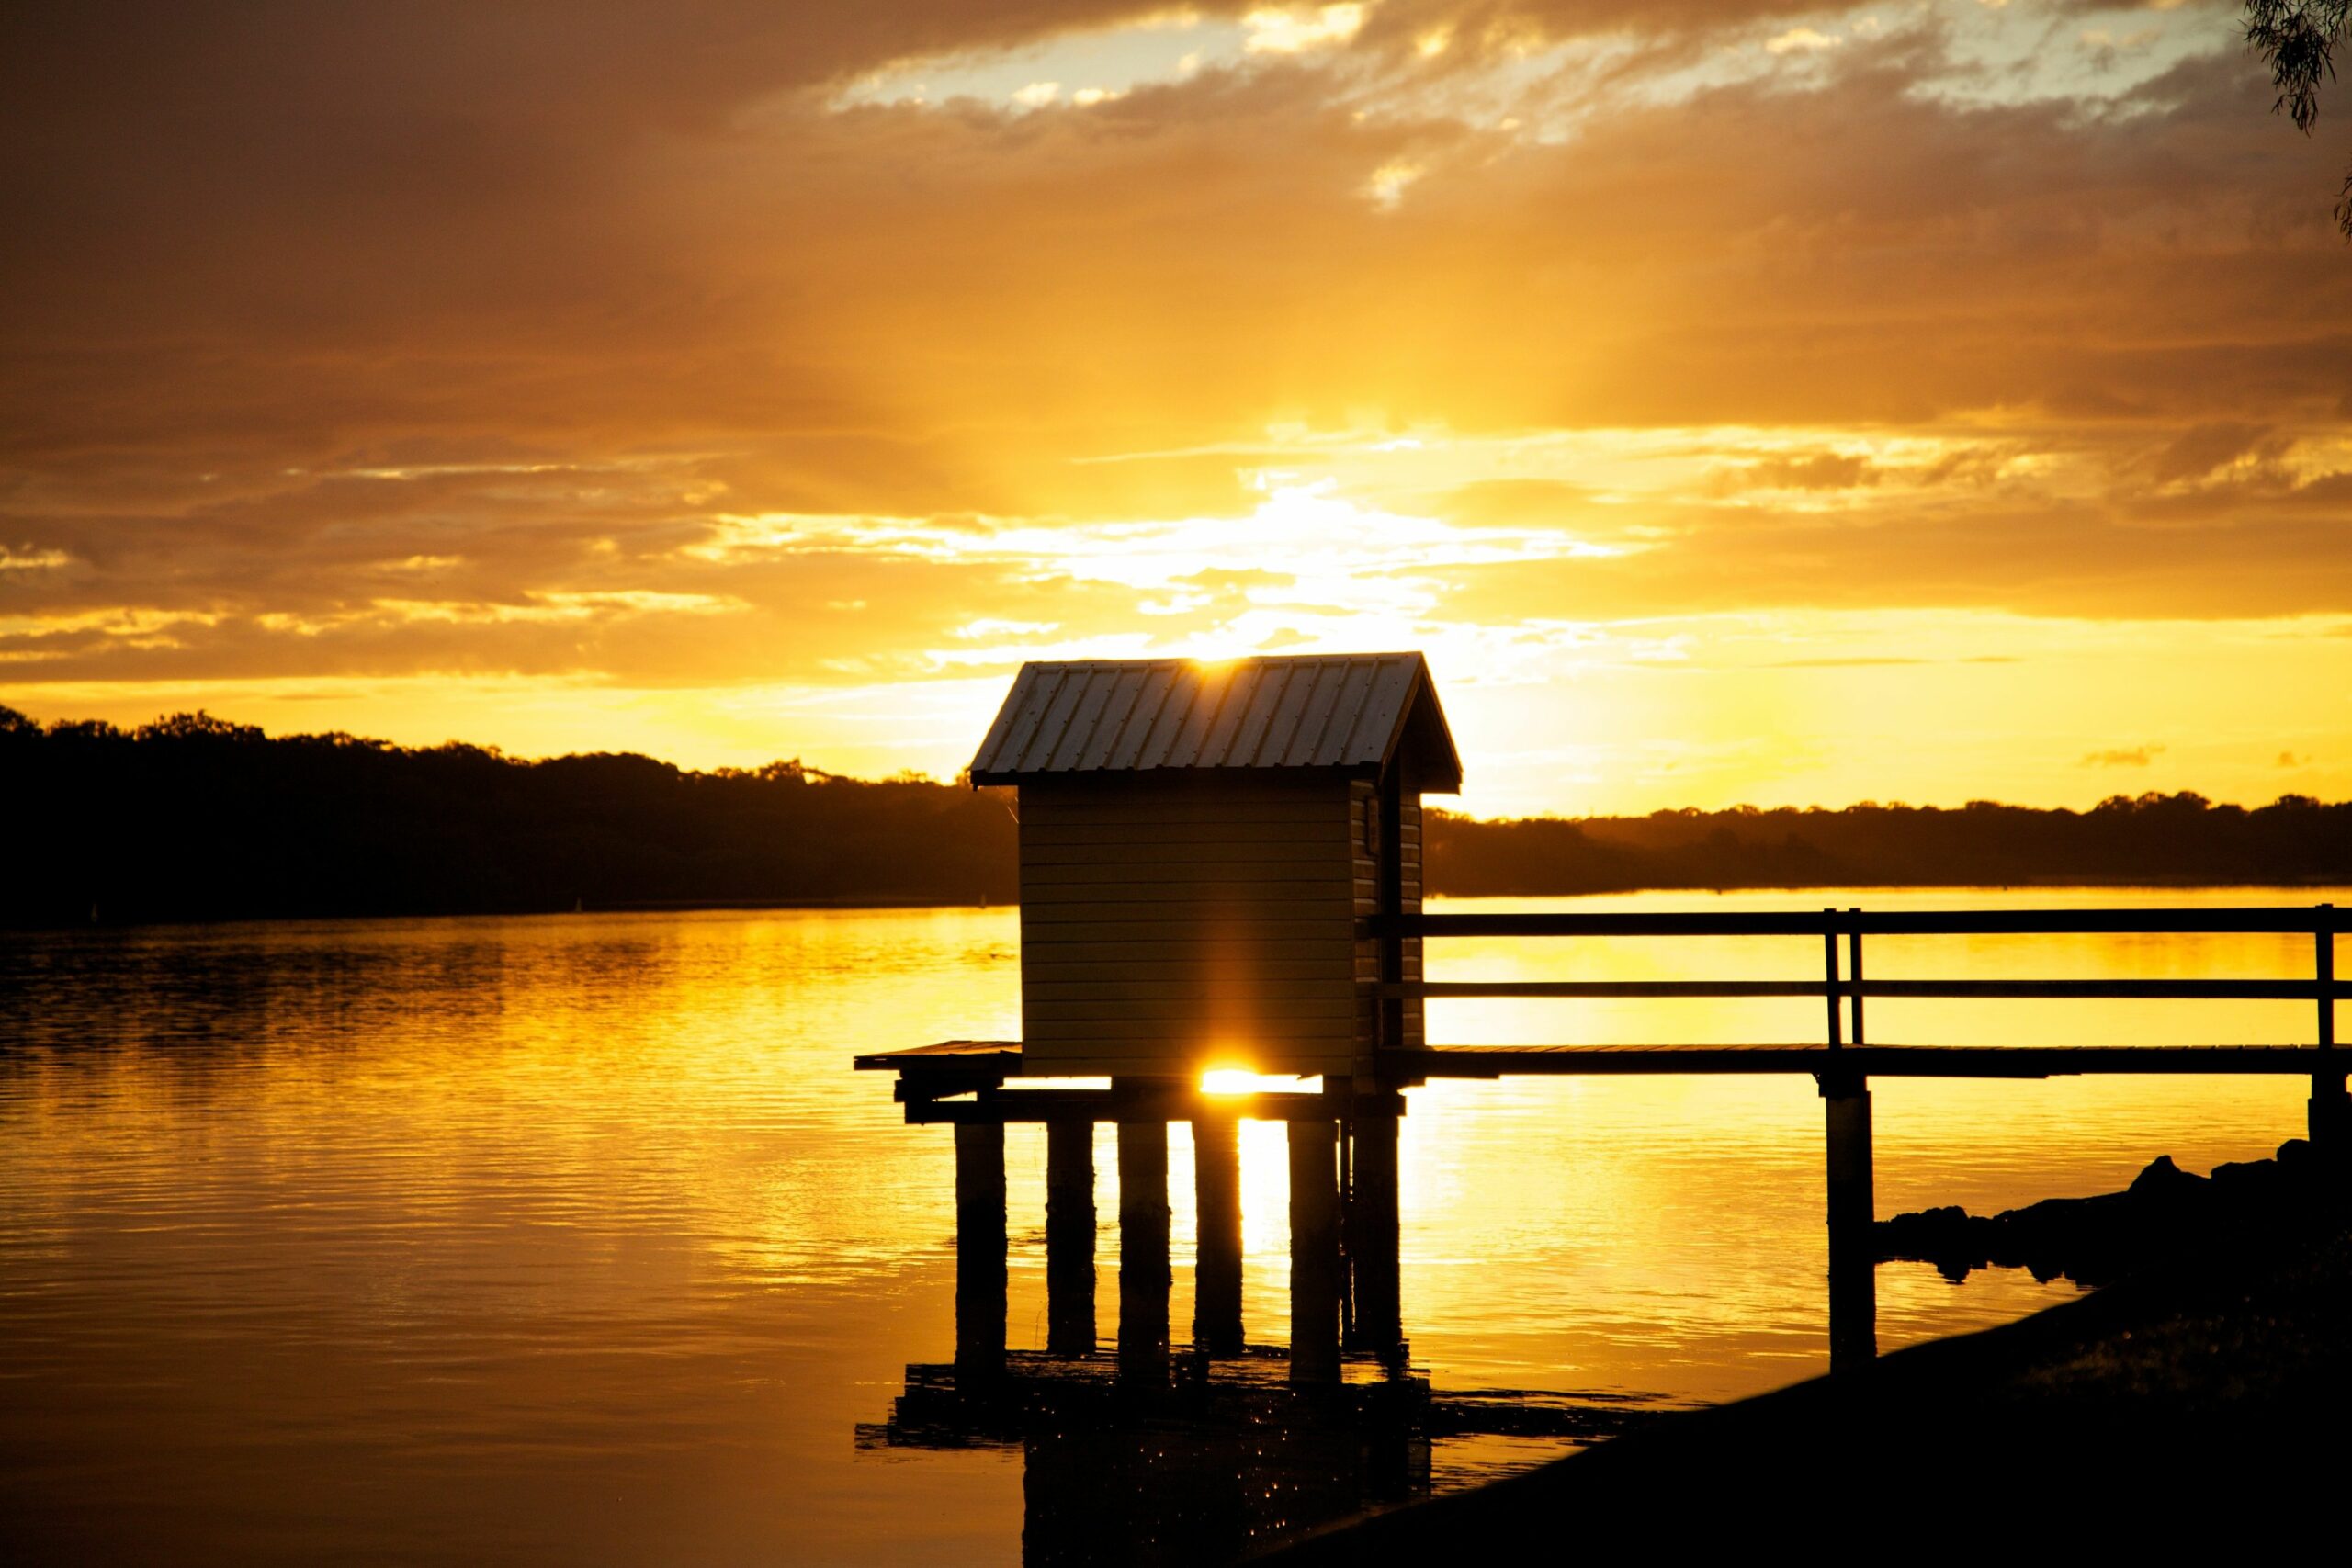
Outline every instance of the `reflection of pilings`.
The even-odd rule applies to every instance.
[[[959,1366],[983,1372],[1001,1366],[1004,1357],[1007,1318],[1007,1231],[1003,1127],[1000,1124],[967,1123],[955,1127],[957,1266],[956,1287],[956,1356]]]
[[[1243,1348],[1242,1284],[1242,1240],[1238,1120],[1227,1115],[1196,1117],[1193,1122],[1198,1228],[1193,1336],[1195,1348],[1214,1356],[1237,1356]]]
[[[1399,1502],[1430,1491],[1430,1436],[1487,1433],[1589,1442],[1639,1424],[1644,1414],[1628,1402],[1589,1402],[1500,1389],[1435,1397],[1421,1377],[1295,1390],[1284,1385],[1277,1355],[1246,1348],[1239,1358],[1220,1359],[1200,1378],[1141,1388],[1095,1358],[1057,1359],[1037,1352],[1009,1351],[1004,1372],[977,1381],[939,1366],[913,1365],[888,1421],[858,1427],[859,1449],[945,1449],[1016,1446],[1024,1451],[1023,1560],[1034,1568],[1060,1563],[1213,1564],[1376,1504]]]
[[[1046,1225],[1048,1305],[1047,1348],[1059,1355],[1082,1355],[1092,1350],[1096,1342],[1096,1214],[1094,1196],[1093,1123],[1074,1120],[1047,1122]]]
[[[1357,1115],[1351,1123],[1351,1156],[1346,1219],[1349,1266],[1352,1278],[1354,1347],[1392,1357],[1402,1350],[1399,1258],[1398,1121],[1393,1114],[1372,1113]]]
[[[1337,1124],[1328,1121],[1293,1121],[1288,1125],[1291,1241],[1292,1375],[1294,1382],[1336,1382],[1340,1372],[1340,1235],[1336,1163]]]
[[[1168,1126],[1164,1121],[1118,1122],[1117,1136],[1120,1184],[1120,1312],[1118,1343],[1122,1365],[1140,1372],[1164,1366],[1169,1342],[1170,1254],[1170,1208],[1168,1199]]]
[[[1875,1355],[1874,1202],[1871,1097],[1865,1080],[1856,1074],[1824,1075],[1822,1088],[1826,1121],[1830,1346],[1833,1371],[1869,1362]]]

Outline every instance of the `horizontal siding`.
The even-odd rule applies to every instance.
[[[1129,779],[1110,789],[1023,784],[1021,804],[1023,1032],[1033,1073],[1088,1071],[1086,1063],[1115,1062],[1108,1070],[1177,1076],[1239,1047],[1264,1071],[1327,1070],[1321,1064],[1351,1061],[1364,1012],[1353,969],[1360,863],[1351,846],[1346,780],[1330,777],[1205,791],[1195,781],[1166,785]]]
[[[1189,1072],[1169,1072],[1163,1048],[1152,1042],[1070,1042],[1053,1043],[1051,1074],[1055,1076],[1080,1077],[1190,1077]],[[1292,1047],[1279,1070],[1312,1077],[1346,1075],[1351,1071],[1356,1058],[1353,1044],[1306,1042]]]
[[[1330,998],[1309,994],[1305,997],[1224,997],[1221,1000],[1200,997],[1154,997],[1150,999],[1078,1001],[1054,997],[1027,997],[1023,1017],[1032,1022],[1102,1017],[1108,1021],[1148,1021],[1164,1025],[1193,1025],[1220,1032],[1255,1025],[1289,1025],[1320,1020],[1340,1027],[1355,1027],[1355,995],[1347,991]]]
[[[1214,986],[1217,994],[1274,992],[1304,995],[1318,981],[1334,987],[1351,980],[1351,944],[1340,943],[1293,953],[1270,952],[1255,943],[1228,948],[1181,950],[1167,941],[1140,943],[1148,952],[1102,955],[1111,949],[1139,945],[1111,939],[1104,942],[1034,944],[1025,951],[1022,969],[1024,985],[1101,985],[1114,982],[1172,987],[1193,991]]]
[[[1108,899],[1021,908],[1021,942],[1080,942],[1087,940],[1087,926],[1133,926],[1136,931],[1102,940],[1129,942],[1143,935],[1168,942],[1229,947],[1238,942],[1325,936],[1346,938],[1355,930],[1355,899],[1328,895],[1318,900],[1290,900],[1281,905],[1238,905],[1235,903],[1114,903]]]
[[[1115,865],[1132,874],[1135,868],[1198,860],[1205,852],[1231,861],[1272,863],[1343,863],[1346,858],[1328,837],[1284,828],[1269,828],[1248,834],[1204,831],[1195,835],[1137,834],[1121,829],[1117,838],[1103,838],[1100,829],[1063,829],[1057,835],[1023,830],[1019,857],[1022,866]]]
[[[1219,852],[1220,858],[1122,863],[1033,863],[1023,858],[1021,884],[1026,895],[1040,889],[1080,888],[1131,888],[1156,893],[1162,888],[1193,888],[1202,886],[1229,889],[1270,888],[1275,886],[1323,885],[1336,889],[1351,886],[1347,862],[1329,853],[1320,858],[1245,859],[1225,858],[1235,852],[1229,847]]]
[[[1023,944],[1023,980],[1085,980],[1148,975],[1182,980],[1234,971],[1232,952],[1175,947],[1163,941],[1109,936],[1098,941]],[[1249,974],[1269,979],[1305,979],[1345,970],[1356,945],[1350,939],[1311,938],[1250,943],[1247,948]]]
[[[1356,1039],[1354,1021],[1280,1021],[1248,1041],[1233,1040],[1219,1031],[1180,1026],[1165,1021],[1127,1017],[1098,1020],[1023,1019],[1024,1058],[1032,1046],[1048,1046],[1043,1064],[1053,1066],[1051,1046],[1066,1042],[1154,1041],[1165,1048],[1170,1070],[1181,1072],[1204,1065],[1229,1045],[1247,1051],[1250,1061],[1261,1071],[1290,1071],[1288,1052],[1302,1043],[1321,1048],[1351,1048]],[[1030,1076],[1039,1075],[1023,1064]]]
[[[1032,1001],[1063,1002],[1184,998],[1196,1004],[1241,1001],[1270,993],[1293,998],[1328,998],[1351,1001],[1357,993],[1352,976],[1334,974],[1328,963],[1305,975],[1270,977],[1255,965],[1248,975],[1200,973],[1181,976],[1136,976],[1131,972],[1091,977],[1070,977],[1060,967],[1044,968],[1024,986],[1024,996]]]

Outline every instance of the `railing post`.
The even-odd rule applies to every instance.
[[[1857,906],[1847,911],[1854,922],[1849,933],[1849,974],[1853,988],[1850,999],[1852,1043],[1859,1046],[1865,1043],[1864,1023],[1864,1000],[1860,988],[1863,976],[1862,935],[1860,918],[1861,911]]]
[[[2335,906],[2331,903],[2317,905],[2314,917],[2314,963],[2317,995],[2317,1045],[2328,1066],[2312,1075],[2311,1095],[2307,1108],[2307,1131],[2313,1148],[2339,1160],[2352,1151],[2352,1101],[2347,1101],[2346,1072],[2335,1054]]]
[[[1839,959],[1837,937],[1837,909],[1825,908],[1824,942],[1826,979],[1826,992],[1827,1014],[1828,1047],[1834,1053],[1842,1046],[1842,1012],[1839,990]]]

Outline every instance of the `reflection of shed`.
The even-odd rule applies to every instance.
[[[1207,664],[1173,660],[1025,664],[970,768],[974,784],[1019,786],[1024,1073],[1179,1077],[1222,1065],[1309,1075],[1350,1073],[1378,1049],[1421,1045],[1419,1002],[1374,1004],[1363,982],[1419,978],[1419,942],[1360,937],[1359,917],[1420,909],[1420,795],[1459,791],[1460,762],[1423,658],[1409,654],[1258,659]]]

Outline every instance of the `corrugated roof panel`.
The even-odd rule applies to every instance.
[[[1310,765],[1340,765],[1345,762],[1346,748],[1373,690],[1380,665],[1371,660],[1349,660],[1345,662],[1344,679],[1331,723],[1328,726],[1309,761]]]
[[[1083,695],[1085,677],[1091,667],[1077,666],[1050,670],[1054,689],[1031,743],[1023,755],[1021,765],[1024,771],[1050,772],[1053,752]]]
[[[1022,674],[1016,677],[1015,685],[999,710],[971,764],[972,771],[982,771],[994,766],[1012,729],[1023,704],[1023,686],[1028,676],[1025,668]]]
[[[1001,783],[1041,773],[1168,769],[1257,769],[1382,765],[1403,740],[1410,716],[1426,701],[1430,711],[1414,723],[1425,747],[1442,742],[1445,755],[1424,760],[1457,780],[1459,764],[1419,654],[1271,658],[1204,665],[1188,660],[1102,660],[1023,665],[971,766],[976,783]]]
[[[1120,672],[1112,668],[1094,671],[1087,677],[1087,695],[1077,701],[1077,714],[1070,721],[1070,730],[1053,750],[1057,766],[1066,772],[1080,769],[1093,745],[1093,736],[1103,725],[1103,714],[1110,706],[1110,694],[1120,689]]]
[[[1334,661],[1318,666],[1311,688],[1298,705],[1299,716],[1284,750],[1278,754],[1268,749],[1265,761],[1296,767],[1310,764],[1329,725],[1347,672],[1345,664]]]
[[[1252,735],[1249,754],[1241,761],[1250,765],[1261,765],[1279,759],[1289,734],[1295,730],[1299,703],[1311,687],[1319,661],[1294,660],[1276,668],[1281,682],[1264,706],[1263,722]]]
[[[1249,766],[1263,754],[1267,734],[1279,721],[1285,709],[1288,690],[1297,666],[1280,663],[1264,669],[1232,739],[1232,744],[1219,762],[1227,766]]]
[[[1151,769],[1166,765],[1189,719],[1193,703],[1190,687],[1172,668],[1155,667],[1148,672],[1159,707],[1150,728],[1136,753],[1133,765],[1139,769]]]
[[[1349,763],[1376,763],[1385,760],[1400,732],[1419,660],[1383,662],[1375,678],[1373,693],[1349,742],[1344,761]]]
[[[1009,721],[1001,727],[1001,732],[992,732],[996,742],[994,752],[974,761],[972,772],[1017,771],[1023,754],[1045,711],[1057,679],[1050,667],[1024,665],[1002,710]]]
[[[1120,741],[1126,724],[1133,712],[1144,682],[1145,671],[1137,666],[1116,671],[1113,689],[1077,765],[1082,771],[1098,771],[1103,767]]]
[[[1202,753],[1232,674],[1230,667],[1209,666],[1196,671],[1170,671],[1178,689],[1171,695],[1171,705],[1182,708],[1182,719],[1161,765],[1185,768],[1202,764]]]
[[[1244,663],[1227,670],[1215,714],[1194,760],[1196,766],[1222,766],[1231,750],[1235,738],[1261,683],[1263,670]]]

